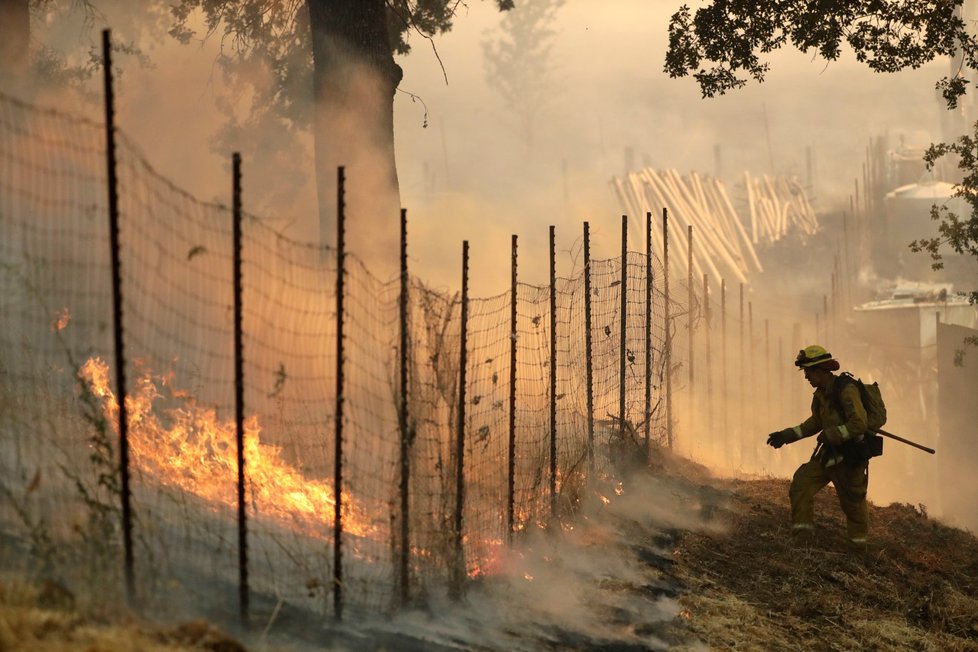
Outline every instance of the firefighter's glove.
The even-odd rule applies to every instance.
[[[780,431],[772,433],[768,436],[767,444],[777,449],[786,444],[793,442],[796,438],[795,433],[793,428],[787,428]]]

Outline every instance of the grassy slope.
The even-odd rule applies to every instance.
[[[75,604],[75,598],[61,586],[51,582],[32,584],[8,577],[0,577],[0,651],[49,652],[68,650],[83,650],[87,652],[181,652],[199,651],[220,652],[244,652],[244,647],[206,622],[196,621],[169,628],[159,627],[129,614],[105,612],[102,608],[81,607]]]
[[[787,480],[758,480],[708,481],[728,497],[715,516],[730,524],[725,534],[685,533],[674,552],[676,577],[685,585],[681,617],[695,634],[712,647],[766,650],[978,650],[978,541],[970,533],[941,524],[909,505],[871,506],[871,544],[865,553],[851,553],[846,546],[844,520],[831,485],[818,495],[816,505],[817,533],[813,543],[799,548],[790,541]]]
[[[680,589],[680,615],[651,632],[675,649],[702,649],[702,642],[715,649],[762,650],[978,650],[978,542],[972,534],[940,524],[910,505],[871,506],[871,545],[865,553],[852,553],[846,548],[844,522],[831,486],[817,496],[817,534],[813,543],[799,549],[789,540],[787,480],[718,480],[709,477],[701,467],[663,453],[651,469],[638,471],[675,485],[686,498],[675,505],[724,527],[671,531],[665,554],[673,548],[672,563],[661,567],[663,580]],[[54,584],[31,585],[0,577],[0,652],[8,650],[210,650],[216,652],[240,652],[245,648],[202,620],[166,629],[124,614],[109,614],[76,607],[73,598]],[[636,545],[649,535],[644,529],[631,540]],[[546,645],[540,649],[577,649],[572,647]],[[372,649],[393,649],[385,644]]]

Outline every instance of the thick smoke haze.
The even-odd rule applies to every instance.
[[[683,609],[676,597],[676,581],[671,572],[674,538],[677,531],[707,532],[718,535],[727,531],[727,523],[713,516],[729,507],[723,494],[702,492],[687,480],[642,476],[630,477],[617,484],[599,483],[585,500],[573,525],[568,524],[559,532],[533,528],[521,535],[519,544],[502,553],[493,572],[473,582],[461,601],[448,602],[436,595],[426,609],[401,612],[379,623],[369,618],[363,623],[368,629],[408,635],[417,640],[419,650],[430,644],[431,649],[537,650],[552,647],[559,649],[668,649],[671,645],[660,636]],[[345,643],[329,648],[338,652],[363,648]],[[702,649],[695,641],[683,649]]]
[[[703,100],[693,79],[669,80],[662,71],[670,4],[619,1],[603,3],[600,9],[579,0],[558,9],[553,57],[557,90],[538,131],[535,150],[528,154],[511,113],[486,84],[480,41],[493,36],[500,18],[488,3],[473,3],[452,32],[435,41],[449,79],[446,86],[438,62],[421,43],[405,61],[403,88],[423,97],[429,108],[429,128],[421,129],[422,109],[407,96],[398,94],[396,110],[399,164],[403,202],[413,210],[415,228],[432,237],[413,242],[418,268],[426,268],[462,237],[479,240],[474,256],[474,283],[493,292],[505,288],[510,232],[523,237],[527,276],[542,282],[546,279],[546,224],[558,224],[558,249],[568,249],[579,236],[581,220],[591,220],[597,257],[616,255],[619,209],[607,181],[625,170],[625,148],[632,148],[634,165],[717,173],[714,148],[720,146],[720,177],[734,183],[745,169],[755,173],[788,173],[805,180],[805,147],[813,147],[816,165],[816,195],[822,210],[847,201],[871,135],[905,135],[908,144],[925,145],[942,137],[937,131],[942,111],[932,85],[947,70],[944,62],[892,75],[873,74],[848,53],[831,65],[798,52],[774,53],[768,80],[722,97]],[[427,167],[441,193],[424,194],[424,174]],[[457,285],[455,265],[438,276]],[[486,238],[486,224],[497,225],[499,233]],[[498,270],[495,282],[486,283],[491,271]]]
[[[569,252],[580,238],[581,220],[591,220],[595,257],[616,255],[619,209],[607,181],[626,168],[626,147],[632,150],[632,165],[712,173],[734,184],[745,169],[757,174],[777,172],[806,177],[806,148],[813,148],[816,201],[821,209],[846,206],[870,137],[883,134],[917,147],[941,140],[940,123],[945,117],[933,85],[949,69],[946,61],[890,75],[874,74],[847,52],[833,64],[788,49],[771,55],[768,80],[719,98],[703,99],[693,79],[671,80],[662,72],[671,4],[616,0],[600,4],[571,0],[556,11],[550,75],[554,90],[539,119],[532,148],[528,148],[512,110],[487,83],[483,44],[499,37],[502,15],[488,1],[461,6],[453,30],[430,41],[412,33],[412,53],[397,59],[405,74],[395,99],[395,143],[402,203],[409,210],[412,271],[440,286],[458,288],[459,264],[449,253],[461,249],[461,239],[472,240],[472,290],[476,296],[504,291],[508,284],[509,234],[521,235],[521,277],[530,282],[545,282],[547,224],[557,224],[558,249]],[[131,56],[119,56],[118,125],[136,141],[161,173],[197,197],[229,202],[229,153],[214,151],[215,134],[231,119],[244,119],[252,97],[232,94],[223,84],[217,58],[231,47],[217,34],[182,46],[161,31],[135,30],[128,5],[108,3],[87,28],[78,20],[50,32],[38,25],[38,40],[80,62],[96,44],[100,18],[123,26],[123,37],[138,43],[147,61]],[[248,211],[274,219],[292,238],[318,240],[311,137],[302,131],[287,152],[278,150],[268,134],[237,130],[238,148],[258,152],[259,160],[245,159],[245,200]],[[559,257],[558,274],[570,275],[571,256]],[[98,117],[98,94],[87,107]]]
[[[813,200],[821,213],[846,210],[870,139],[887,133],[891,143],[919,147],[959,135],[941,132],[950,117],[933,86],[950,69],[947,60],[890,75],[874,74],[848,51],[835,63],[789,49],[768,56],[771,68],[766,80],[719,98],[703,99],[693,79],[670,80],[663,71],[668,19],[680,2],[569,0],[556,11],[550,74],[554,89],[529,147],[514,112],[487,83],[483,44],[499,37],[503,17],[491,1],[461,4],[453,30],[430,41],[412,33],[412,53],[397,59],[405,74],[394,102],[396,156],[402,204],[409,210],[410,271],[435,287],[456,291],[460,284],[461,240],[471,241],[471,294],[476,297],[505,292],[510,282],[510,234],[520,235],[520,278],[530,284],[547,282],[547,225],[557,225],[558,276],[570,276],[580,270],[581,221],[590,220],[594,258],[617,256],[621,210],[608,182],[630,164],[713,174],[733,187],[744,173],[794,175],[806,181],[808,148],[813,154]],[[87,28],[76,20],[70,28],[47,21],[37,26],[38,40],[81,61],[96,44],[101,20],[137,42],[146,57],[119,56],[118,125],[142,150],[159,172],[196,197],[230,203],[230,152],[215,152],[215,136],[230,118],[244,119],[252,98],[227,89],[220,75],[221,33],[183,46],[163,34],[136,29],[127,3],[109,3]],[[259,153],[244,161],[244,206],[296,240],[313,242],[320,238],[311,136],[301,131],[287,152],[277,147],[272,134],[237,130],[230,147]],[[812,314],[828,279],[806,275],[787,297],[748,296],[758,314]],[[901,487],[901,473],[916,465],[916,475],[937,476],[933,459],[900,454],[900,469],[888,483],[874,476],[872,498],[912,499],[914,488]],[[61,93],[40,92],[34,100],[100,118],[98,86],[92,81],[92,99],[64,101]],[[689,442],[686,450],[733,473],[737,465]],[[770,465],[788,474],[808,453],[795,448]],[[809,400],[807,385],[790,406],[795,423],[805,417]],[[390,259],[361,252],[373,269],[390,270]],[[373,180],[349,179],[351,193]],[[634,233],[631,248],[642,248],[642,234]],[[804,385],[795,374],[784,381]],[[353,203],[349,219],[358,220]],[[790,424],[772,423],[771,430]]]
[[[873,226],[894,224],[879,206],[851,213],[854,184],[865,197],[863,169],[871,139],[918,149],[960,136],[974,105],[971,95],[951,113],[933,87],[950,70],[947,60],[891,75],[874,74],[847,49],[835,63],[789,49],[769,55],[767,81],[707,100],[693,79],[669,79],[664,70],[669,17],[682,0],[516,0],[516,7],[554,6],[544,60],[515,61],[512,72],[533,64],[546,91],[529,132],[524,113],[504,100],[487,59],[516,14],[500,13],[494,0],[459,1],[452,31],[429,39],[410,32],[411,53],[395,58],[405,73],[392,102],[400,204],[408,210],[410,296],[405,306],[396,277],[396,210],[378,220],[359,209],[389,187],[390,157],[364,133],[362,116],[341,109],[319,119],[349,135],[343,143],[372,174],[347,174],[348,242],[358,258],[338,277],[335,256],[316,248],[325,236],[315,173],[326,143],[297,122],[254,126],[252,106],[277,80],[257,65],[244,85],[229,84],[221,64],[235,46],[195,14],[186,24],[198,33],[185,45],[168,35],[169,12],[110,0],[90,14],[62,0],[34,19],[32,48],[89,71],[72,89],[53,84],[0,89],[29,103],[0,101],[4,216],[11,226],[0,264],[25,262],[23,277],[1,276],[0,306],[28,306],[1,331],[14,352],[0,383],[42,423],[18,416],[0,459],[18,474],[14,487],[69,535],[74,523],[44,492],[78,501],[69,471],[87,424],[115,424],[119,411],[90,377],[78,390],[61,356],[84,350],[109,388],[109,257],[104,225],[101,28],[112,28],[123,226],[121,267],[134,475],[139,582],[169,582],[154,599],[189,591],[173,612],[232,614],[235,604],[234,506],[246,515],[252,609],[267,618],[256,649],[365,649],[371,637],[440,649],[667,649],[686,617],[678,596],[689,590],[675,570],[685,532],[738,536],[739,490],[715,478],[788,478],[813,456],[815,437],[775,450],[766,445],[767,434],[797,425],[811,414],[812,388],[792,363],[799,348],[817,342],[866,383],[879,382],[891,412],[885,428],[938,450],[936,457],[887,439],[885,456],[870,463],[869,501],[910,503],[949,523],[975,529],[974,437],[966,389],[978,358],[955,368],[937,322],[975,329],[978,312],[944,292],[869,313],[855,309],[884,285]],[[677,172],[654,193],[672,202],[696,171],[706,214],[707,176],[721,179],[743,230],[682,208],[670,208],[670,295],[663,290],[663,263],[635,253],[619,264],[623,205],[648,200],[616,191],[612,181],[639,169]],[[243,152],[243,372],[247,458],[241,467],[231,417],[236,378],[230,213],[233,151]],[[799,202],[746,203],[746,178],[796,178],[779,186]],[[470,243],[470,312],[460,311],[462,240]],[[342,624],[325,620],[334,586],[346,592],[349,609]],[[558,292],[549,292],[548,226],[556,226]],[[511,238],[519,235],[519,299],[510,303]],[[385,94],[382,80],[354,73],[359,98]],[[583,281],[583,221],[590,223],[593,276]],[[695,222],[698,261],[687,277],[686,225]],[[444,595],[456,569],[465,580],[463,601]],[[645,232],[630,225],[630,251],[644,251]],[[344,315],[335,296],[336,279],[346,278]],[[294,99],[312,117],[312,89]],[[789,536],[788,516],[764,537]],[[756,236],[755,205],[772,234]],[[55,119],[38,105],[90,120]]]

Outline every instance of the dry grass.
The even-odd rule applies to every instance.
[[[831,486],[819,494],[816,505],[818,528],[813,543],[799,548],[790,541],[787,480],[710,481],[729,498],[716,516],[730,525],[724,533],[685,533],[674,552],[677,578],[684,584],[683,615],[689,628],[712,647],[754,650],[855,650],[978,650],[978,539],[964,531],[943,525],[910,505],[871,506],[871,541],[868,550],[854,553],[847,548],[843,517]]]
[[[203,621],[195,621],[171,628],[156,627],[128,613],[110,614],[78,607],[74,597],[66,589],[54,583],[29,584],[19,580],[2,578],[0,582],[0,651],[51,652],[67,650],[82,650],[86,652],[244,652],[245,648],[239,643]]]
[[[670,531],[673,563],[661,566],[664,581],[680,588],[678,618],[650,631],[659,640],[671,641],[672,649],[803,650],[978,651],[978,541],[970,533],[940,524],[912,505],[871,506],[871,544],[866,551],[852,552],[847,547],[843,517],[831,486],[818,495],[816,505],[818,531],[812,543],[799,548],[790,541],[787,481],[770,479],[721,481],[711,478],[704,468],[660,451],[648,472],[684,485],[685,507],[698,518],[713,521],[718,527]],[[55,583],[30,584],[0,576],[0,652],[11,650],[168,651],[244,652],[244,647],[202,620],[163,629],[133,615],[77,603],[75,597]],[[615,589],[610,578],[600,588]],[[370,649],[401,649],[378,644]]]

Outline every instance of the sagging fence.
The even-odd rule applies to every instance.
[[[653,280],[665,274],[656,258],[623,247],[620,259],[592,260],[574,278],[558,278],[551,240],[551,284],[540,287],[518,281],[514,238],[512,292],[483,300],[436,291],[406,272],[386,282],[373,276],[357,258],[339,249],[293,242],[242,210],[242,163],[235,157],[231,208],[197,201],[159,176],[120,131],[114,148],[105,144],[106,126],[2,97],[0,101],[0,306],[2,339],[0,532],[7,562],[58,574],[68,585],[89,584],[108,595],[125,588],[133,602],[162,609],[175,605],[239,604],[241,611],[269,612],[278,601],[340,616],[346,608],[378,612],[446,590],[461,594],[467,579],[494,572],[507,542],[525,529],[549,525],[573,508],[592,474],[609,475],[612,450],[633,453],[666,438],[664,378],[669,367],[666,323],[678,324],[687,311],[673,299],[665,322],[666,296]],[[107,173],[108,150],[113,150],[118,172]]]
[[[554,228],[550,228],[550,284],[541,287],[518,280],[518,239],[513,235],[510,292],[489,298],[468,297],[467,244],[463,246],[461,294],[439,292],[408,272],[407,213],[401,215],[401,273],[382,281],[342,248],[294,242],[244,210],[247,172],[238,156],[232,160],[231,207],[197,201],[157,174],[120,130],[0,96],[0,402],[0,536],[8,561],[126,594],[137,604],[163,606],[237,604],[243,616],[288,604],[319,613],[380,612],[439,593],[462,594],[466,580],[497,571],[504,549],[525,529],[550,526],[574,509],[590,481],[615,474],[617,463],[675,443],[680,412],[684,433],[719,433],[694,444],[735,450],[739,464],[757,456],[740,435],[764,421],[748,405],[777,378],[765,320],[765,368],[755,373],[762,344],[740,282],[739,331],[728,327],[727,286],[721,278],[719,301],[708,276],[694,277],[692,226],[670,266],[668,219],[646,214],[645,252],[628,251],[627,219],[623,218],[621,256],[591,260],[589,224],[583,224],[584,265],[569,278],[557,276]],[[652,253],[653,239],[662,244],[662,260]],[[338,215],[344,215],[341,175]]]

